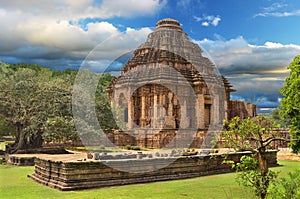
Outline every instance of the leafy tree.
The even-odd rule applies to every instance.
[[[14,126],[16,130],[16,142],[8,147],[8,153],[15,153],[20,150],[24,150],[41,147],[43,140],[63,143],[69,140],[78,141],[78,135],[76,131],[72,107],[72,97],[75,79],[78,72],[74,70],[56,71],[54,72],[49,69],[42,68],[39,65],[19,64],[10,65],[0,62],[0,112],[2,117],[0,117],[0,132],[1,126]],[[95,129],[92,118],[97,117],[101,127],[106,132],[110,132],[117,127],[113,117],[108,96],[105,92],[105,88],[114,77],[108,74],[102,75],[95,74],[85,70],[86,78],[82,80],[86,82],[85,87],[81,89],[80,98],[75,107],[84,107],[85,120],[79,122],[80,126],[86,127],[81,131],[87,133],[92,132],[93,136],[99,134],[99,129]],[[88,87],[92,79],[100,79],[95,93],[90,93]],[[95,103],[87,104],[85,97],[89,95],[94,95]],[[92,136],[92,139],[97,139]]]
[[[235,165],[235,167],[238,171],[242,171],[242,174],[240,175],[240,179],[243,185],[253,188],[256,194],[262,198],[262,199],[266,197],[268,188],[270,183],[276,176],[274,173],[270,172],[267,161],[266,153],[272,142],[276,140],[283,140],[280,132],[276,130],[277,126],[273,124],[271,120],[270,120],[264,116],[260,116],[253,118],[249,118],[242,120],[238,117],[232,118],[229,122],[225,120],[224,124],[226,127],[225,131],[221,132],[220,137],[223,144],[226,147],[232,148],[237,151],[251,151],[254,155],[255,159],[251,158],[243,157],[240,164]]]
[[[15,127],[14,129],[13,125],[9,124],[6,119],[1,113],[0,116],[0,137],[7,136],[14,136],[15,134]]]
[[[275,109],[271,112],[269,116],[271,120],[275,123],[280,125],[280,127],[284,128],[288,128],[290,126],[291,122],[291,121],[290,117],[286,116],[288,117],[282,118],[280,116],[280,112],[282,109],[280,106],[279,107]]]
[[[65,143],[68,141],[77,141],[79,138],[75,128],[73,117],[67,116],[63,117],[61,116],[57,116],[53,118],[49,118],[45,123],[43,127],[44,132],[43,136],[45,141],[52,142]]]
[[[43,126],[49,117],[53,117],[59,115],[71,114],[71,99],[70,95],[71,91],[71,87],[62,79],[56,78],[52,78],[52,73],[49,69],[33,70],[26,67],[21,67],[17,69],[6,67],[1,67],[0,80],[0,109],[2,113],[12,125],[16,126],[16,139],[14,144],[8,146],[8,153],[14,153],[31,148],[37,148],[41,147],[42,143]]]
[[[103,140],[102,139],[100,131],[103,131],[105,133],[111,133],[114,129],[118,129],[114,118],[113,111],[111,107],[108,95],[105,91],[106,87],[113,78],[113,76],[106,74],[102,74],[100,75],[92,73],[86,70],[82,70],[78,72],[81,74],[77,77],[75,85],[75,92],[73,92],[73,109],[75,113],[76,128],[80,132],[81,138],[84,137],[84,142],[99,140]],[[95,82],[99,82],[98,83],[95,89]]]
[[[290,147],[294,150],[292,151],[296,153],[300,152],[300,55],[299,55],[294,58],[294,59],[287,68],[290,70],[290,75],[286,78],[284,86],[280,91],[281,93],[284,97],[281,102],[280,107],[282,107],[282,110],[280,111],[280,115],[283,119],[287,118],[291,118],[290,133],[291,140]]]

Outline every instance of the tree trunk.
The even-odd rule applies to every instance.
[[[23,125],[22,124],[18,122],[16,125],[16,138],[14,143],[9,145],[7,145],[6,150],[7,153],[12,154],[17,153],[18,150],[22,150],[26,148],[26,144],[25,133],[23,129]]]
[[[42,132],[40,131],[38,131],[36,135],[32,135],[30,138],[30,142],[29,144],[30,148],[41,148],[43,143]]]
[[[259,151],[258,156],[259,165],[261,173],[262,178],[262,182],[261,187],[262,187],[261,194],[261,199],[265,199],[267,194],[267,190],[269,185],[269,180],[267,176],[269,171],[266,158],[265,155],[265,150],[261,150],[263,151]]]

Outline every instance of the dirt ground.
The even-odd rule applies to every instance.
[[[287,160],[296,161],[300,161],[300,154],[294,154],[289,151],[279,151],[277,155],[277,159],[280,160]]]

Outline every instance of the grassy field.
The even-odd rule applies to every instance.
[[[177,199],[184,198],[189,199],[193,198],[198,199],[206,198],[211,199],[225,199],[229,198],[250,199],[254,198],[253,194],[244,188],[240,187],[235,181],[235,173],[200,177],[191,179],[143,184],[130,185],[80,191],[63,192],[40,185],[28,178],[27,175],[33,173],[33,167],[22,167],[8,166],[0,165],[0,199],[36,199],[41,198],[48,199],[55,198],[64,199],[68,198],[73,199],[109,199],[128,198],[146,199],[151,198],[160,199]],[[300,168],[300,162],[286,161],[280,161],[281,166],[272,169],[280,172],[280,177],[288,175],[287,173],[296,169]]]

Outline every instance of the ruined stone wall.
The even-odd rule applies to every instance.
[[[31,175],[28,176],[37,182],[54,188],[65,191],[83,189],[120,185],[138,183],[143,183],[168,180],[181,179],[229,172],[233,171],[230,165],[222,163],[224,159],[223,155],[214,155],[212,156],[192,156],[175,158],[173,163],[169,164],[168,166],[157,170],[155,169],[157,165],[164,164],[164,158],[127,159],[128,160],[114,160],[110,162],[111,168],[106,165],[104,161],[64,162],[35,158],[35,172]],[[267,159],[271,167],[277,165],[277,151],[268,152]],[[228,159],[238,162],[241,156],[252,154],[248,152],[241,153],[228,154]],[[123,168],[121,167],[135,171],[141,170],[141,172],[133,173],[121,171],[113,168]],[[150,168],[151,171],[146,173],[142,172],[146,168]]]
[[[235,100],[231,101],[229,101],[229,106],[228,115],[229,119],[234,118],[232,117],[238,116],[243,119],[246,118],[250,117],[251,118],[257,116],[257,106],[254,104],[247,102]]]
[[[107,134],[108,138],[114,145],[119,146],[125,146],[127,145],[138,146],[142,148],[162,148],[168,146],[168,148],[200,148],[202,144],[206,134],[205,130],[201,131],[191,132],[187,130],[186,131],[182,130],[179,134],[176,129],[168,129],[162,130],[158,133],[153,133],[153,129],[140,129],[142,130],[137,130],[133,133],[137,134],[134,136],[121,131],[116,131],[112,134]],[[187,142],[190,145],[186,145]]]

